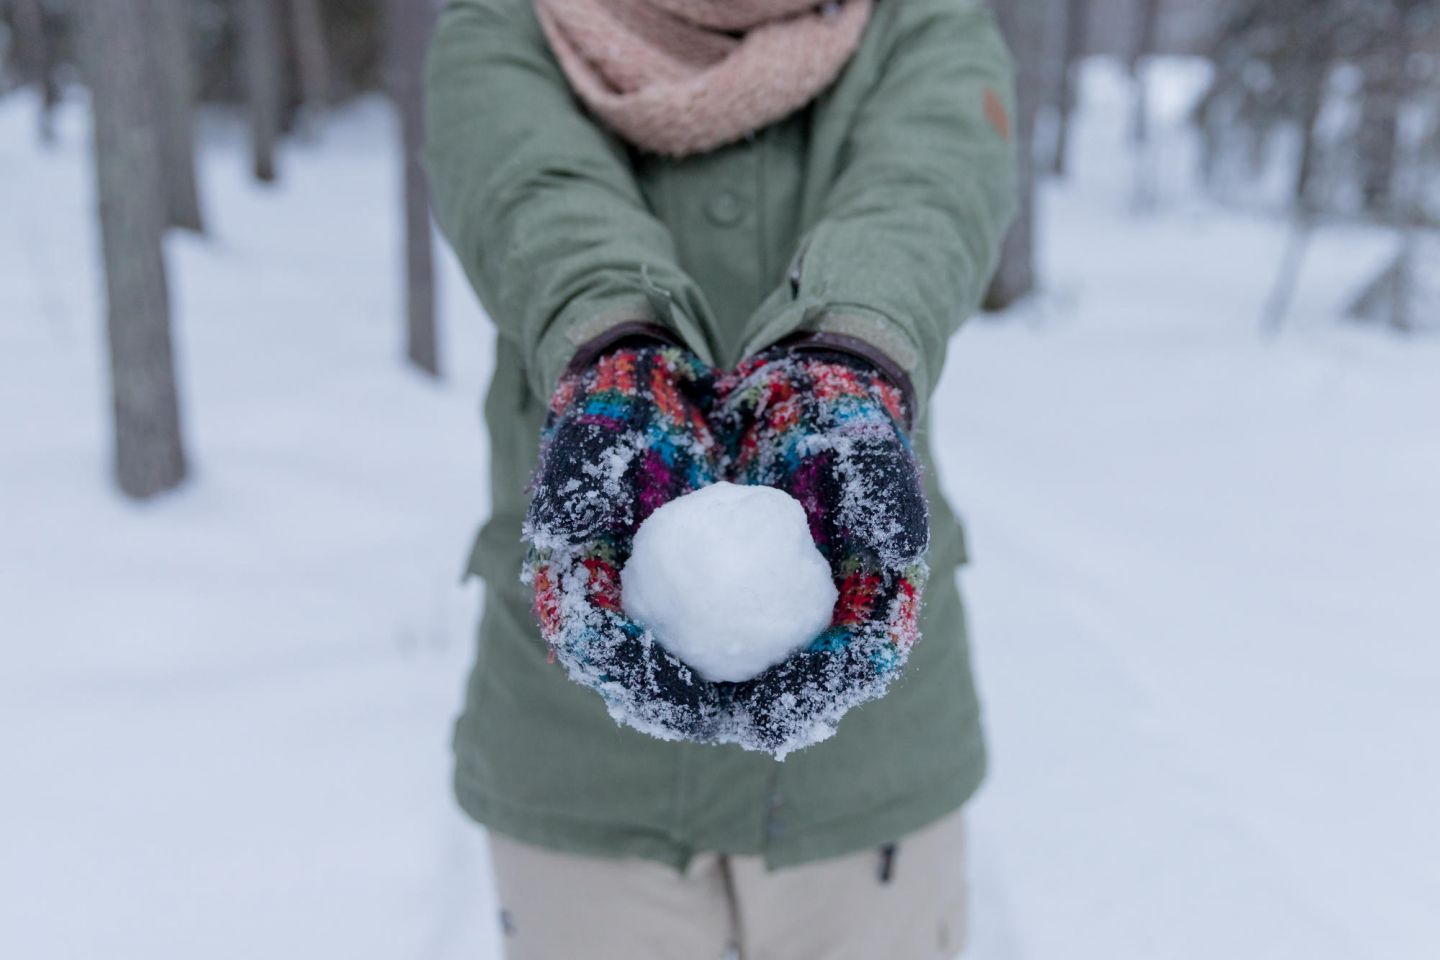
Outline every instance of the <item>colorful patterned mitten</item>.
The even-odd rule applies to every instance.
[[[720,450],[706,419],[713,397],[713,375],[705,364],[683,348],[648,344],[615,348],[578,373],[566,374],[551,399],[525,532],[532,551],[526,571],[533,585],[541,633],[573,679],[600,692],[614,719],[664,739],[714,740],[721,715],[719,691],[664,649],[622,610],[619,571],[628,557],[635,530],[662,504],[715,481]]]
[[[775,486],[789,493],[805,507],[815,542],[832,567],[839,595],[831,626],[806,649],[730,691],[725,739],[781,755],[828,737],[845,711],[882,694],[899,672],[918,633],[918,612],[927,570],[923,560],[929,537],[928,513],[919,467],[908,440],[904,399],[900,390],[864,359],[838,351],[775,348],[752,359],[719,383],[720,403],[715,417],[729,446],[727,467],[734,482]]]

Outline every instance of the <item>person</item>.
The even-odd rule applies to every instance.
[[[455,732],[455,790],[462,809],[487,827],[509,958],[943,958],[959,952],[964,932],[963,807],[984,778],[985,753],[955,568],[966,559],[962,532],[929,467],[928,406],[952,333],[979,305],[1013,211],[1012,64],[990,14],[973,0],[451,0],[440,16],[427,69],[427,159],[436,218],[499,334],[487,401],[492,509],[468,563],[486,585],[477,656]],[[619,609],[616,578],[637,525],[660,505],[720,478],[779,486],[799,499],[841,591],[832,627],[792,658],[745,683],[709,684],[666,653]]]

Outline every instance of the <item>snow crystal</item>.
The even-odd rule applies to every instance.
[[[737,682],[752,678],[809,643],[829,625],[837,595],[829,567],[814,545],[802,505],[783,491],[771,487],[742,486],[722,481],[663,505],[640,526],[622,576],[622,603],[627,613],[650,630],[662,645],[707,680]]]

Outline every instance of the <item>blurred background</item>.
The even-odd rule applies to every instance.
[[[450,802],[448,736],[469,659],[479,594],[459,577],[470,535],[485,511],[486,449],[477,407],[492,357],[490,328],[430,226],[422,168],[419,72],[436,7],[427,0],[0,0],[0,843],[0,956],[21,958],[498,957],[483,835]],[[1440,619],[1433,604],[1440,563],[1440,0],[996,0],[1021,76],[1022,210],[981,317],[955,341],[935,405],[936,468],[968,521],[975,559],[964,578],[995,761],[973,816],[974,960],[1424,959],[1440,950]]]

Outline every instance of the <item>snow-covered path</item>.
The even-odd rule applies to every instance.
[[[1414,440],[1366,445],[1360,388],[1342,415],[1324,402],[1330,357],[1314,357],[1315,375],[1278,388],[1243,355],[1209,354],[1214,381],[1189,399],[1178,369],[1140,348],[1089,350],[1079,336],[994,331],[976,336],[947,383],[945,474],[968,508],[977,563],[966,575],[996,760],[993,778],[976,809],[982,896],[1002,896],[1018,956],[1422,957],[1415,945],[1437,942],[1434,802],[1437,798],[1435,620],[1424,607],[1440,542],[1418,477],[1440,477],[1435,448],[1416,443],[1434,406],[1432,376],[1401,361],[1375,400],[1372,417],[1409,416]],[[1411,409],[1381,403],[1409,372]],[[1272,411],[1266,416],[1253,393],[1261,383]],[[1137,391],[1130,404],[1113,395],[1121,384]]]
[[[316,957],[436,960],[496,957],[483,840],[449,802],[447,739],[471,645],[476,598],[455,573],[483,501],[484,455],[477,405],[490,354],[483,322],[451,264],[444,263],[446,381],[437,387],[399,367],[390,128],[374,104],[339,116],[316,146],[289,149],[279,191],[253,191],[228,126],[212,129],[203,172],[214,238],[172,246],[180,348],[196,478],[182,494],[137,510],[104,487],[105,378],[80,110],[65,111],[61,148],[47,156],[32,144],[29,112],[14,97],[0,102],[0,761],[0,956],[29,958]],[[1126,98],[1103,66],[1090,75],[1076,182],[1048,198],[1047,294],[1004,324],[977,321],[954,344],[934,416],[943,477],[968,520],[976,562],[964,573],[994,754],[993,775],[974,808],[975,960],[1425,960],[1440,942],[1440,749],[1440,618],[1429,601],[1440,564],[1440,344],[1336,329],[1334,309],[1385,253],[1385,238],[1349,229],[1319,235],[1285,336],[1262,341],[1257,317],[1284,234],[1271,220],[1210,209],[1184,193],[1183,140],[1162,142],[1159,212],[1128,213],[1125,170],[1111,164]],[[1177,92],[1157,98],[1163,115],[1178,116]]]
[[[994,776],[976,807],[981,905],[976,957],[1228,957],[1421,959],[1440,941],[1440,831],[1433,813],[1440,801],[1440,617],[1429,604],[1440,569],[1440,346],[1336,329],[1331,316],[1385,255],[1385,238],[1347,229],[1321,233],[1310,256],[1288,333],[1268,343],[1255,332],[1285,237],[1278,225],[1215,212],[1176,196],[1163,217],[1126,214],[1127,171],[1108,165],[1124,95],[1112,74],[1098,66],[1086,79],[1091,109],[1074,185],[1049,197],[1048,295],[1002,327],[979,323],[957,341],[936,403],[943,475],[967,514],[977,561],[966,574],[995,756]],[[1183,179],[1177,145],[1162,172]]]

